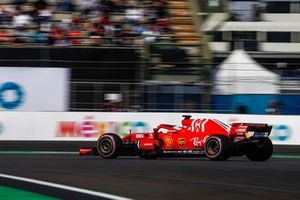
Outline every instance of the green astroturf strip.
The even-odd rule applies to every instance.
[[[11,200],[59,200],[56,198],[50,197],[43,195],[27,191],[19,189],[9,187],[0,185],[0,199]]]
[[[272,157],[277,158],[291,158],[300,159],[300,155],[293,155],[279,154],[275,154],[273,155],[272,156]]]

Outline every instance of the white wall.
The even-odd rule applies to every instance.
[[[131,128],[133,132],[149,132],[160,123],[173,124],[180,125],[182,118],[182,113],[114,113],[62,112],[1,112],[0,117],[0,140],[60,140],[95,141],[98,136],[106,132],[114,132],[124,136]],[[192,114],[194,118],[215,118],[229,124],[235,122],[269,123],[268,124],[274,125],[271,135],[274,144],[285,144],[300,145],[300,116],[288,116],[256,115],[232,115],[210,114]]]

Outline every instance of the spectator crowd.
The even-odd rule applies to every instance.
[[[167,0],[73,0],[37,0],[33,1],[25,0],[10,0],[12,1],[0,4],[0,44],[9,44],[20,45],[28,43],[59,46],[78,45],[141,45],[145,43],[155,42],[157,37],[169,32],[169,22],[167,8]]]

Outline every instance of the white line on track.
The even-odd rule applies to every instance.
[[[32,183],[55,188],[71,191],[77,192],[89,195],[97,196],[99,197],[111,199],[116,200],[133,200],[131,199],[115,195],[99,192],[94,191],[70,186],[59,184],[43,181],[38,180],[34,179],[27,178],[16,176],[5,174],[1,174],[0,172],[0,177],[5,178],[21,181]]]

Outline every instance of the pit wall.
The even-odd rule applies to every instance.
[[[101,113],[77,112],[0,112],[0,141],[95,141],[101,134],[109,132],[117,133],[121,136],[128,134],[130,129],[134,133],[151,132],[153,128],[161,123],[170,124],[181,125],[181,122],[183,113],[113,113],[105,112]],[[300,145],[300,116],[274,115],[244,115],[222,114],[197,114],[189,113],[195,118],[208,118],[217,119],[225,123],[230,124],[235,122],[267,123],[274,126],[271,133],[271,138],[274,144],[285,145]]]

